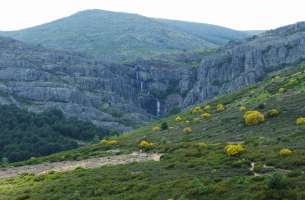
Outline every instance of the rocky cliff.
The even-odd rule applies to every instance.
[[[269,31],[242,41],[232,42],[227,45],[223,48],[219,49],[218,52],[208,57],[204,58],[197,72],[197,81],[194,87],[187,96],[184,101],[185,106],[211,98],[219,94],[222,94],[254,83],[260,80],[268,73],[282,68],[301,63],[305,60],[305,22],[295,24]]]
[[[205,56],[198,67],[190,67],[189,63],[194,63],[198,62],[198,56],[178,57],[168,57],[169,59],[159,58],[144,60],[139,60],[126,64],[114,64],[96,60],[81,54],[47,49],[43,47],[30,45],[7,38],[0,38],[0,104],[14,104],[32,111],[38,112],[50,107],[60,108],[68,116],[91,121],[102,127],[119,131],[129,130],[138,124],[173,111],[177,111],[195,103],[201,102],[216,96],[254,83],[262,79],[267,73],[284,67],[301,63],[305,58],[305,22],[293,25],[270,31],[265,33],[242,41],[232,42],[211,55]]]
[[[0,104],[14,104],[32,111],[38,112],[50,107],[55,107],[61,109],[68,117],[76,117],[83,120],[89,120],[100,126],[119,131],[125,131],[131,129],[133,126],[169,111],[175,107],[181,107],[184,97],[193,86],[194,71],[182,66],[176,67],[166,61],[156,60],[147,61],[143,60],[125,65],[119,65],[106,63],[94,60],[81,54],[46,49],[42,47],[29,45],[23,43],[9,38],[0,38]]]

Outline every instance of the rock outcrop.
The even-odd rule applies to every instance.
[[[184,101],[184,106],[207,100],[217,95],[241,88],[254,83],[262,79],[268,73],[286,67],[292,66],[301,63],[305,60],[305,23],[301,22],[296,24],[269,31],[257,36],[252,37],[242,41],[232,42],[222,48],[216,53],[203,59],[197,73],[197,81],[194,87],[187,96]]]

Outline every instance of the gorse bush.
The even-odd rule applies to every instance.
[[[184,120],[183,119],[181,116],[176,116],[175,120],[176,122],[180,122]]]
[[[103,139],[101,142],[101,144],[106,145],[110,145],[110,146],[114,145],[118,145],[119,143],[119,141],[115,140],[111,140]]]
[[[158,126],[156,126],[152,128],[152,130],[153,132],[157,132],[161,130],[162,129]]]
[[[241,106],[239,110],[242,112],[248,111],[247,110],[247,108],[245,106]]]
[[[216,111],[218,112],[222,112],[226,109],[225,108],[223,104],[218,104],[216,107]]]
[[[272,109],[268,111],[267,116],[270,117],[276,117],[281,113],[276,109]]]
[[[201,113],[202,111],[201,107],[199,106],[197,106],[193,108],[191,112],[194,113]]]
[[[247,111],[244,115],[243,117],[246,125],[255,125],[261,123],[265,121],[264,115],[261,112],[257,111]]]
[[[206,112],[202,114],[201,117],[205,119],[210,119],[211,116],[212,115]]]
[[[206,105],[205,107],[204,105],[204,110],[206,111],[210,111],[211,110],[211,106],[210,105]]]
[[[293,154],[292,150],[291,150],[287,148],[283,148],[285,149],[281,149],[279,153],[281,157],[282,156],[285,157],[289,156]]]
[[[297,117],[296,124],[299,125],[305,125],[305,117],[299,117],[298,119]]]
[[[230,144],[226,146],[225,147],[225,151],[228,156],[235,156],[240,154],[245,151],[244,147],[240,144]]]
[[[156,145],[146,140],[143,140],[139,142],[138,147],[143,150],[149,150],[154,148],[155,146]]]
[[[188,133],[186,134],[191,133],[192,133],[192,128],[188,127],[187,127],[183,129],[183,133]]]

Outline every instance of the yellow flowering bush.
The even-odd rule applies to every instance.
[[[155,147],[155,144],[152,143],[146,140],[143,140],[139,142],[138,147],[143,150],[146,150],[151,149]]]
[[[202,112],[202,110],[200,106],[197,106],[192,109],[192,113],[198,113]]]
[[[114,145],[118,145],[120,143],[116,140],[109,140],[103,139],[101,142],[101,144],[106,145],[110,145],[110,146]]]
[[[158,126],[156,126],[152,128],[153,133],[154,132],[156,132],[160,131],[160,127]]]
[[[201,117],[205,119],[210,119],[211,116],[212,115],[206,112],[202,114]]]
[[[225,147],[225,151],[228,156],[235,156],[240,154],[245,151],[244,147],[240,144],[230,144],[226,146]]]
[[[183,120],[181,116],[176,116],[175,121],[177,122],[181,122]]]
[[[216,111],[218,112],[222,112],[226,109],[225,108],[223,104],[218,104],[216,107]]]
[[[264,115],[261,112],[257,111],[247,111],[244,115],[243,117],[246,125],[255,125],[261,123],[265,121]]]
[[[305,117],[299,117],[298,119],[297,117],[296,124],[299,125],[305,125]]]
[[[242,112],[248,111],[247,110],[247,108],[245,106],[241,106],[239,110]]]
[[[191,133],[192,133],[192,128],[188,127],[187,127],[183,129],[183,133],[188,133],[186,134]]]
[[[211,108],[211,106],[210,105],[206,105],[204,108],[205,111],[209,111]]]
[[[289,149],[288,148],[285,148],[281,149],[279,153],[280,155],[281,156],[286,157],[292,155],[293,152]]]
[[[273,109],[269,110],[267,114],[269,118],[270,117],[276,117],[281,113],[276,109]]]

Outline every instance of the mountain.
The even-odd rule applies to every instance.
[[[40,44],[49,48],[81,52],[93,56],[111,61],[133,60],[140,57],[149,57],[152,55],[157,55],[167,53],[175,53],[189,50],[205,48],[213,48],[224,44],[231,40],[246,38],[248,34],[222,27],[206,24],[186,22],[181,21],[165,20],[150,18],[134,14],[121,13],[99,10],[87,10],[62,19],[35,27],[17,31],[7,32],[2,32],[1,35],[7,36],[22,41],[33,44]]]
[[[19,199],[78,199],[82,200],[123,199],[144,199],[151,200],[155,199],[230,200],[242,199],[253,200],[265,200],[269,199],[284,200],[305,199],[305,148],[305,65],[300,65],[292,68],[271,74],[258,84],[223,96],[218,96],[215,100],[200,104],[177,115],[173,115],[118,137],[111,137],[112,143],[103,142],[78,149],[31,160],[13,165],[26,165],[22,168],[30,171],[37,166],[51,165],[48,161],[59,161],[66,160],[66,162],[56,162],[52,165],[68,163],[72,164],[73,159],[95,158],[96,165],[104,160],[120,158],[115,166],[104,166],[91,169],[89,165],[76,166],[70,170],[58,168],[42,174],[28,173],[6,179],[0,180],[0,196],[2,200]],[[147,153],[142,155],[142,160],[153,152],[161,155],[161,159],[154,161],[150,160],[137,163],[136,159],[130,153],[141,150]],[[2,176],[9,170],[21,168],[1,169]],[[126,155],[130,155],[132,163],[128,163]],[[164,126],[165,122],[169,127]],[[38,163],[42,165],[33,165]]]

